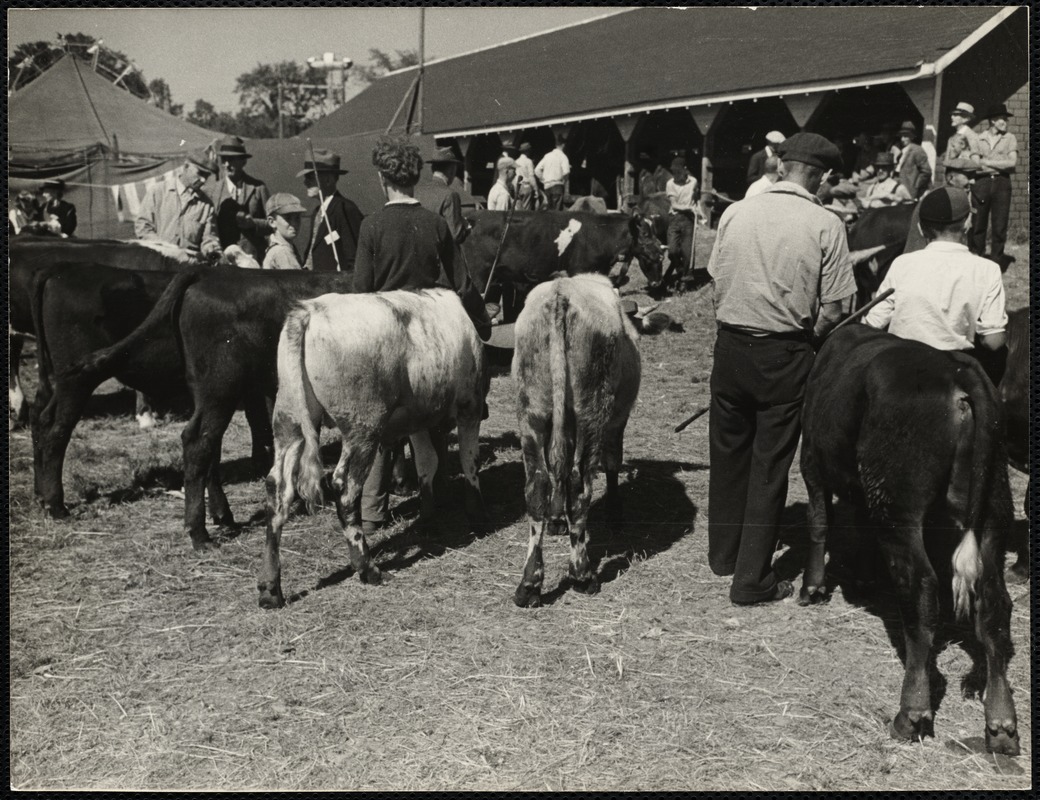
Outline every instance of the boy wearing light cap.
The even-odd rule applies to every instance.
[[[976,356],[995,384],[999,381],[1006,355],[1006,327],[1005,294],[999,267],[994,262],[971,253],[965,243],[970,224],[970,201],[966,190],[948,186],[931,191],[921,200],[919,229],[929,242],[924,249],[897,257],[879,288],[879,294],[892,287],[894,294],[873,308],[866,316],[865,323],[907,339],[913,339],[943,350],[960,350]]]
[[[293,242],[298,234],[302,215],[306,211],[297,197],[288,193],[277,193],[268,198],[265,204],[268,225],[273,229],[262,265],[264,269],[302,269],[298,253]]]

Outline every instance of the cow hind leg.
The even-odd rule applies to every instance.
[[[344,432],[341,456],[333,477],[333,485],[339,490],[336,497],[337,514],[346,535],[350,560],[362,583],[376,585],[381,583],[382,578],[380,569],[371,562],[370,551],[361,524],[359,509],[359,501],[365,481],[372,467],[378,446],[375,437],[360,443],[350,443],[350,433]]]
[[[196,400],[195,411],[182,433],[185,503],[185,529],[191,540],[194,549],[200,551],[212,549],[218,546],[210,537],[205,526],[205,513],[204,490],[208,482],[211,490],[211,504],[220,515],[225,524],[234,524],[226,498],[219,484],[219,469],[214,470],[219,464],[222,437],[234,412],[234,403],[224,404]],[[225,508],[220,508],[221,500]]]
[[[904,631],[906,650],[905,671],[899,712],[891,723],[890,732],[893,738],[917,741],[934,734],[928,670],[939,614],[937,579],[924,547],[922,527],[918,524],[887,529],[882,533],[881,546],[897,595]]]
[[[986,726],[985,739],[987,751],[1012,756],[1019,756],[1020,748],[1016,714],[1006,675],[1007,665],[1013,651],[1010,631],[1011,601],[1005,586],[1003,574],[1003,549],[994,537],[986,536],[981,547],[982,575],[976,587],[975,604],[975,628],[977,636],[986,653],[987,677],[984,699]]]
[[[34,454],[34,479],[40,502],[49,516],[56,519],[67,518],[69,514],[65,504],[62,478],[64,462],[71,434],[77,423],[95,386],[76,382],[57,382],[51,390],[44,389],[42,383],[34,402],[32,434]]]
[[[541,605],[541,591],[544,575],[543,555],[542,550],[544,535],[548,524],[551,484],[548,465],[545,456],[545,433],[536,429],[522,416],[520,426],[522,449],[525,471],[525,496],[529,528],[528,548],[522,579],[514,594],[514,602],[520,608],[537,607]]]
[[[479,460],[479,435],[480,419],[471,420],[460,419],[458,423],[458,437],[460,461],[465,483],[464,494],[465,509],[471,530],[479,535],[487,533],[491,527],[481,491],[478,472]]]
[[[798,602],[803,606],[820,603],[827,599],[825,580],[825,556],[827,535],[833,516],[832,494],[825,487],[813,456],[811,448],[803,442],[801,469],[808,493],[808,520],[810,544]]]
[[[609,528],[614,531],[620,530],[623,526],[623,507],[619,487],[619,474],[623,458],[623,442],[624,424],[619,429],[605,432],[603,448],[603,464],[606,480],[606,507]]]
[[[251,459],[256,469],[262,473],[270,472],[273,462],[273,433],[271,423],[272,414],[265,397],[249,393],[244,402],[244,411],[251,434]]]
[[[588,594],[593,594],[599,591],[599,584],[592,571],[587,549],[587,522],[593,487],[593,473],[590,467],[590,456],[587,439],[583,440],[579,435],[575,450],[575,462],[570,477],[570,500],[568,504],[568,527],[571,549],[568,577],[571,584],[577,589]]]
[[[302,437],[277,448],[275,463],[265,482],[267,501],[267,519],[265,551],[258,584],[260,607],[267,609],[283,607],[285,603],[281,585],[280,550],[280,540],[283,527],[288,519],[295,494],[292,475],[304,442]]]

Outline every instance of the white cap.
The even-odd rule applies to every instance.
[[[508,156],[504,156],[499,158],[496,164],[496,171],[501,171],[507,168],[511,167],[515,167],[515,160]]]
[[[771,144],[780,144],[784,142],[786,137],[779,130],[774,130],[767,133],[765,137],[766,141]]]

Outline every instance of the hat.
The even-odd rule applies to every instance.
[[[43,181],[40,189],[53,188],[60,192],[65,192],[65,182],[60,179],[48,179]]]
[[[236,157],[251,158],[252,156],[246,152],[245,146],[243,141],[240,137],[234,136],[225,136],[218,141],[218,149],[217,154],[218,158],[231,157]]]
[[[430,158],[425,159],[426,163],[462,163],[455,155],[450,147],[443,147],[437,149]]]
[[[765,138],[768,143],[776,145],[783,143],[786,137],[780,131],[774,130],[766,134]]]
[[[276,214],[305,213],[306,210],[297,197],[289,193],[276,193],[268,198],[265,204],[265,211],[268,216],[272,216]]]
[[[919,215],[922,222],[944,225],[951,224],[964,220],[971,212],[970,200],[966,191],[962,189],[947,186],[936,189],[925,195],[920,204]]]
[[[1006,117],[1004,118],[1015,116],[1010,112],[1008,111],[1005,104],[1001,104],[991,108],[987,113],[987,119],[991,119],[999,117]]]
[[[313,150],[313,161],[309,159],[305,161],[304,169],[298,172],[296,176],[298,178],[310,173],[322,172],[340,174],[338,175],[347,174],[348,170],[344,170],[340,168],[340,156],[327,150],[321,149]]]
[[[974,106],[966,102],[960,101],[951,112],[951,114],[958,114],[962,116],[971,117],[975,117],[975,110]]]
[[[507,156],[503,156],[498,159],[496,163],[496,171],[500,171],[507,168],[511,167],[515,167],[515,161],[511,158]]]
[[[186,161],[192,164],[200,171],[211,175],[217,173],[218,169],[217,165],[208,151],[201,153],[188,153],[186,157]]]
[[[521,153],[527,152],[531,152],[533,148],[530,142],[522,142],[518,148]]]
[[[917,135],[917,130],[915,125],[910,121],[906,121],[902,123],[898,132],[901,135],[905,134],[914,137]]]
[[[887,152],[880,152],[875,158],[873,162],[874,166],[883,166],[891,169],[895,167],[895,160],[891,153]]]
[[[804,132],[799,132],[786,139],[777,146],[777,153],[782,160],[800,162],[823,169],[842,169],[842,162],[840,152],[834,144],[824,137],[814,133]]]
[[[686,159],[681,156],[676,156],[672,161],[670,166],[672,172],[679,168],[684,168],[687,166]]]

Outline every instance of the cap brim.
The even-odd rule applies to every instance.
[[[492,325],[490,338],[485,344],[488,346],[505,349],[514,349],[515,345],[515,332],[514,334],[515,323]]]

